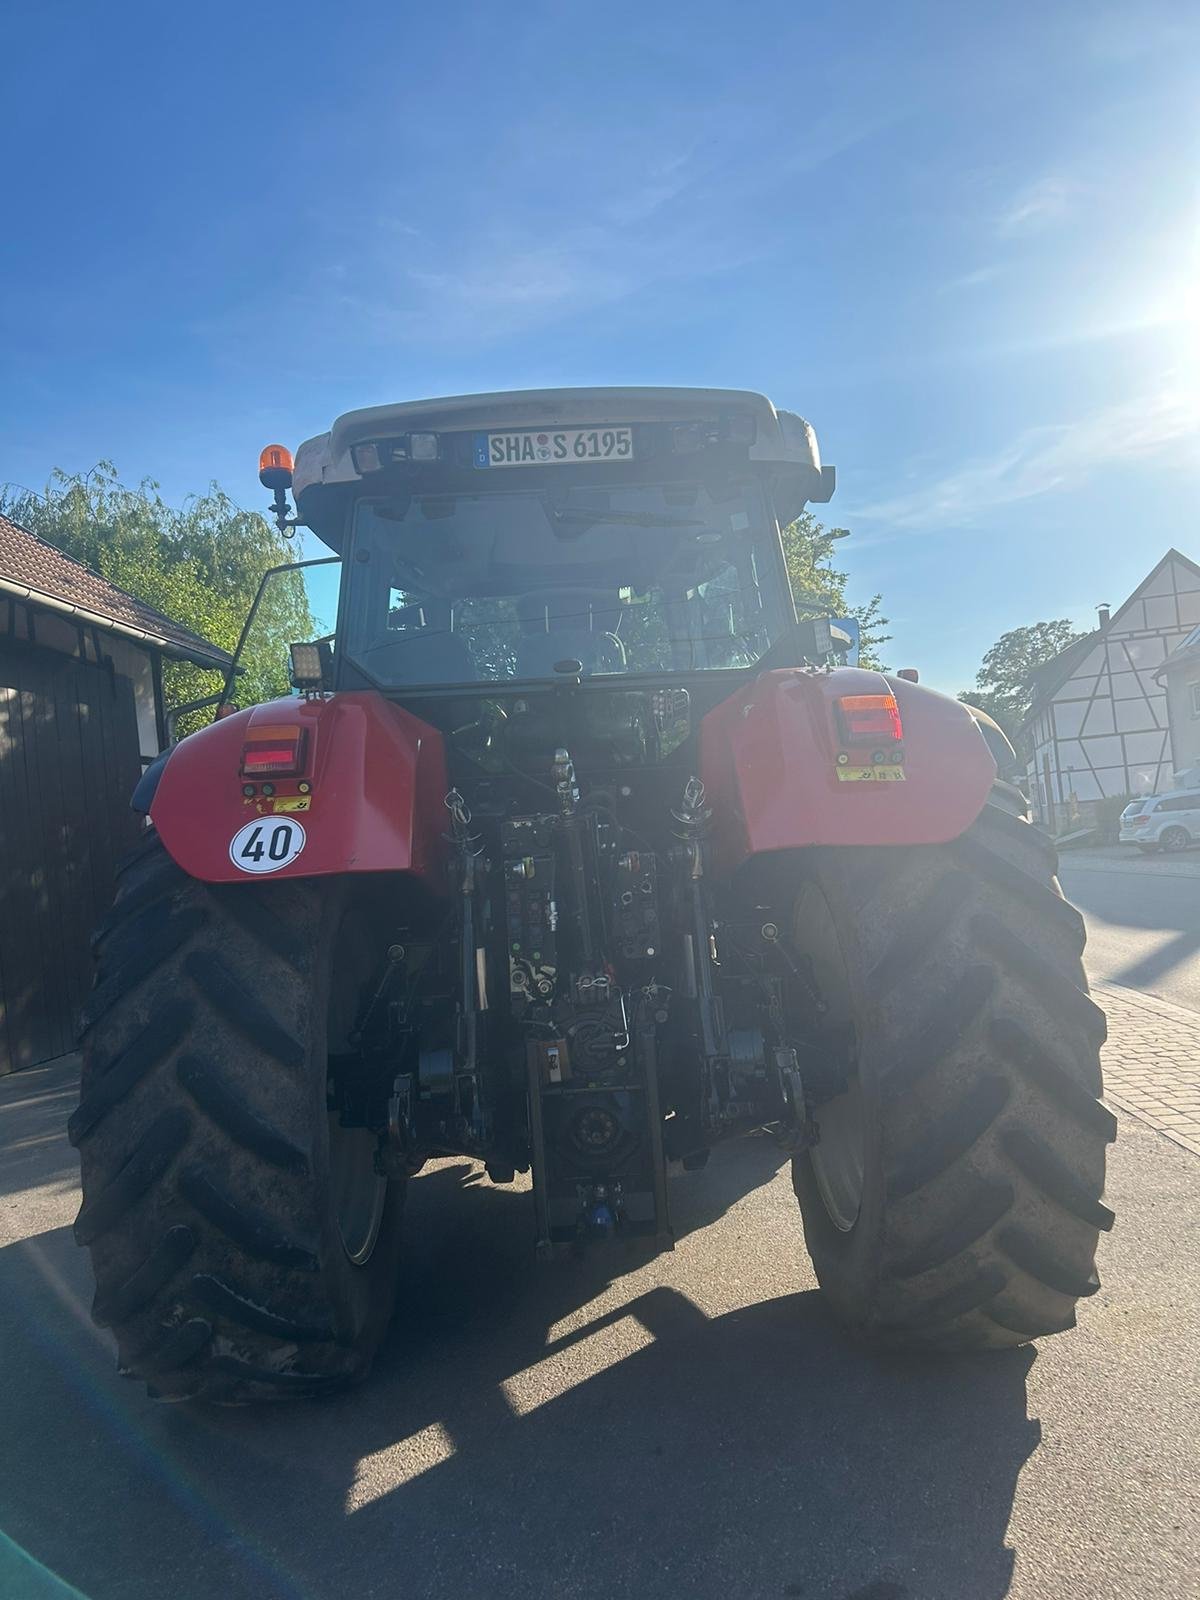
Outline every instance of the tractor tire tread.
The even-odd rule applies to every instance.
[[[1024,899],[1038,916],[1057,921],[1074,946],[1077,954],[1082,954],[1086,938],[1082,916],[1058,891],[1052,884],[1038,881],[978,838],[967,835],[955,841],[951,847],[957,859],[970,869]]]
[[[180,1082],[200,1109],[236,1144],[272,1165],[287,1171],[303,1173],[309,1169],[309,1158],[303,1149],[280,1134],[277,1128],[255,1110],[221,1072],[214,1062],[203,1056],[189,1053],[178,1057],[176,1071]]]
[[[125,1160],[107,1185],[91,1198],[84,1200],[74,1224],[74,1237],[79,1244],[90,1245],[119,1220],[163,1174],[187,1141],[192,1121],[182,1108],[173,1107],[164,1111],[151,1123],[136,1148]]]
[[[991,1127],[1007,1104],[1012,1092],[1008,1078],[995,1074],[986,1074],[964,1092],[950,1108],[934,1120],[910,1149],[900,1155],[889,1174],[888,1193],[894,1199],[901,1199],[917,1191],[943,1174],[949,1166],[971,1150]]]
[[[296,935],[289,913],[290,906],[284,885],[273,885],[273,902],[268,904],[239,885],[219,885],[210,890],[222,913],[240,925],[260,945],[270,950],[288,966],[302,972],[307,970],[309,953],[304,941]]]
[[[303,1063],[305,1052],[303,1044],[284,1027],[268,1008],[245,990],[225,961],[213,951],[195,951],[184,957],[184,969],[208,1003],[252,1044],[289,1067],[298,1067]]]
[[[1100,1286],[1098,1277],[1092,1272],[1083,1277],[1077,1274],[1038,1239],[1024,1228],[1010,1225],[999,1232],[997,1242],[1001,1250],[1015,1265],[1045,1288],[1073,1298],[1082,1298],[1094,1294]]]
[[[183,1323],[158,1330],[129,1360],[122,1370],[124,1375],[156,1378],[175,1371],[192,1361],[205,1350],[211,1341],[213,1330],[211,1323],[201,1318],[190,1318]]]
[[[1076,1176],[1055,1152],[1039,1138],[1022,1128],[1011,1128],[1002,1133],[1001,1144],[1015,1166],[1045,1195],[1081,1221],[1101,1231],[1111,1231],[1115,1220],[1114,1212],[1081,1184]]]
[[[1057,876],[1058,852],[1053,840],[1027,819],[993,805],[988,805],[974,826],[974,832],[980,842],[993,850],[1006,843],[1014,846],[1038,863],[1043,876],[1049,878]]]
[[[875,1086],[874,1192],[860,1238],[834,1228],[821,1197],[811,1155],[796,1158],[795,1180],[817,1277],[858,1336],[878,1346],[942,1351],[1009,1347],[1073,1326],[1075,1301],[1096,1292],[1095,1256],[1099,1233],[1113,1227],[1113,1213],[1103,1200],[1104,1150],[1116,1134],[1116,1119],[1100,1097],[1099,1047],[1107,1035],[1103,1014],[1089,996],[1081,962],[1083,922],[1057,889],[1054,845],[1016,811],[1008,786],[997,786],[997,796],[963,837],[948,844],[895,852],[846,850],[844,856],[866,857],[883,880],[863,899],[863,865],[831,851],[800,871],[816,873],[836,913],[858,988],[865,1068]]]
[[[247,1256],[279,1266],[292,1268],[304,1272],[319,1271],[319,1261],[315,1241],[307,1242],[297,1240],[281,1229],[267,1213],[254,1209],[217,1185],[208,1170],[197,1167],[187,1167],[179,1175],[179,1189],[204,1218],[228,1237]]]
[[[103,965],[84,1013],[84,1035],[88,1035],[115,1005],[154,974],[166,959],[191,940],[208,919],[204,908],[195,907],[182,910],[179,915],[168,920],[156,942],[145,945],[110,973]]]
[[[113,1286],[104,1299],[97,1290],[90,1315],[97,1326],[106,1327],[129,1319],[151,1302],[187,1263],[196,1247],[196,1236],[192,1229],[181,1224],[170,1228],[124,1282]]]
[[[151,858],[146,871],[140,875],[140,881],[125,885],[121,894],[110,911],[100,922],[91,937],[91,948],[95,954],[115,930],[137,913],[176,893],[187,881],[182,869],[168,856],[161,859]]]
[[[883,1086],[885,1094],[891,1100],[898,1099],[912,1090],[958,1042],[981,1015],[995,988],[995,974],[990,966],[980,963],[968,968],[929,1016],[923,1027],[916,1030],[908,1049],[901,1052],[899,1060],[890,1067]]]
[[[897,1334],[932,1327],[939,1327],[988,1304],[1007,1286],[1007,1279],[1003,1271],[994,1265],[990,1265],[971,1277],[957,1284],[940,1296],[922,1304],[919,1313],[881,1326]]]
[[[305,1343],[334,1341],[337,1335],[330,1318],[314,1315],[307,1317],[281,1315],[255,1302],[247,1292],[239,1290],[222,1279],[211,1274],[195,1274],[191,1281],[192,1292],[199,1302],[246,1328],[289,1342]]]
[[[871,972],[871,983],[878,992],[885,993],[894,988],[923,957],[931,943],[936,940],[970,893],[970,881],[966,874],[952,868],[936,881],[932,889],[908,917],[903,933],[892,942],[882,958]]]
[[[157,832],[152,828],[148,828],[145,837],[118,859],[115,870],[118,878],[125,876],[142,861],[149,857],[158,855],[162,848]]]
[[[159,1062],[177,1046],[187,1031],[193,1016],[193,1006],[183,999],[169,1002],[157,1013],[145,1029],[116,1060],[97,1069],[99,1079],[68,1119],[67,1129],[70,1142],[77,1147]]]
[[[74,1226],[76,1240],[90,1249],[96,1285],[92,1319],[115,1334],[122,1373],[145,1380],[154,1398],[236,1403],[326,1392],[366,1375],[391,1303],[370,1312],[365,1336],[361,1301],[348,1302],[340,1240],[334,1253],[323,1217],[311,1144],[318,1100],[306,1072],[313,985],[311,956],[325,912],[324,889],[310,881],[213,889],[181,873],[153,833],[120,865],[116,901],[98,941],[99,973],[84,1034],[81,1097],[69,1126],[82,1161],[84,1198]],[[394,1258],[399,1195],[389,1205],[389,1262]]]
[[[1042,960],[1037,953],[991,912],[972,918],[972,925],[978,944],[999,960],[1014,969],[1031,989],[1038,993],[1050,1012],[1068,1016],[1084,1029],[1097,1049],[1107,1038],[1107,1025],[1103,1012],[1075,982],[1070,976]]]
[[[977,1184],[953,1214],[913,1250],[892,1264],[890,1273],[898,1279],[913,1278],[943,1266],[975,1244],[1010,1212],[1015,1198],[1011,1184],[982,1183]]]
[[[991,1039],[1005,1059],[1050,1098],[1084,1130],[1100,1135],[1107,1144],[1115,1141],[1118,1129],[1115,1115],[1104,1102],[1081,1085],[1076,1075],[1045,1048],[1016,1020],[1005,1016],[991,1019],[989,1030]]]

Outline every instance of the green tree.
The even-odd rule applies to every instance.
[[[1014,742],[1018,730],[1033,704],[1039,671],[1065,649],[1086,635],[1066,619],[1055,619],[1015,629],[1005,633],[985,654],[973,688],[962,692],[958,698],[989,712]]]
[[[837,542],[851,535],[845,528],[825,528],[807,508],[797,519],[782,530],[783,548],[796,605],[801,616],[853,617],[859,622],[861,636],[860,665],[883,671],[880,649],[892,636],[883,631],[889,620],[881,614],[881,596],[876,594],[864,605],[850,605],[847,599],[848,575],[833,564],[833,549]]]
[[[232,652],[264,569],[297,557],[293,548],[260,514],[240,509],[214,482],[205,495],[191,496],[180,509],[168,505],[151,479],[132,489],[122,485],[112,464],[103,461],[84,476],[55,471],[43,496],[26,491],[0,496],[0,510],[38,536],[210,642]],[[278,579],[269,586],[252,631],[236,696],[240,704],[250,704],[288,693],[287,645],[312,636],[314,627],[301,574]],[[165,662],[164,683],[169,706],[214,694],[220,686],[220,674],[187,663]]]

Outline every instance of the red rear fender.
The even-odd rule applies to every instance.
[[[812,845],[892,845],[942,843],[963,833],[980,813],[996,776],[995,763],[972,717],[960,703],[929,689],[863,669],[841,668],[832,670],[790,669],[769,672],[707,714],[700,726],[700,772],[714,810],[714,836],[722,866],[729,871],[750,855]],[[847,742],[836,705],[842,696],[887,695],[895,696],[902,724],[903,741],[879,740],[876,748]],[[849,776],[882,766],[897,775],[889,778]]]
[[[396,870],[422,878],[435,892],[444,892],[446,766],[441,733],[373,692],[349,692],[321,700],[282,699],[230,716],[183,740],[169,757],[151,804],[150,816],[172,858],[191,876],[210,882],[246,882],[263,875],[288,878]],[[302,770],[288,777],[242,773],[246,741],[288,746],[290,729],[303,731]]]

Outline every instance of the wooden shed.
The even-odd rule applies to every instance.
[[[172,657],[222,671],[229,656],[0,514],[0,1075],[72,1051],[91,975],[88,936],[111,902],[115,862],[139,840],[142,824],[128,803],[141,772],[166,743],[161,662]]]

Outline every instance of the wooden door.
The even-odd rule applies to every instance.
[[[128,802],[141,770],[132,683],[104,668],[53,651],[0,642],[0,1074],[73,1051],[91,977],[89,935],[111,903],[116,860],[137,842],[142,829]]]

